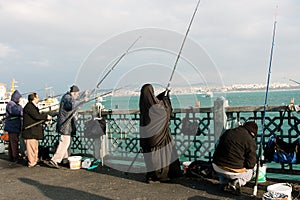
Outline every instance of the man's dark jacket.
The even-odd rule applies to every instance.
[[[73,115],[74,114],[76,114],[76,109],[79,103],[73,98],[70,92],[67,92],[62,98],[60,104],[59,113],[58,113],[56,129],[57,132],[64,135],[75,135],[76,133],[76,128],[75,119]]]
[[[253,136],[251,134],[245,127],[239,125],[239,127],[232,129],[227,130],[221,135],[220,139],[213,156],[213,163],[219,166],[227,167],[235,169],[243,169],[241,168],[251,169],[255,167],[256,161],[256,143]]]
[[[22,96],[18,90],[17,90],[12,94],[11,99],[6,106],[6,116],[4,130],[10,133],[21,133],[22,123],[23,110],[22,106],[18,103]]]
[[[24,108],[23,111],[23,131],[22,135],[24,139],[32,139],[43,140],[44,138],[42,123],[39,124],[27,129],[24,129],[27,127],[42,120],[46,120],[47,118],[47,114],[45,113],[41,114],[39,111],[39,110],[32,102],[28,102]]]

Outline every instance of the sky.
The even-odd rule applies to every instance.
[[[138,35],[142,37],[132,49],[132,53],[128,54],[116,67],[116,71],[112,72],[107,78],[105,87],[124,81],[134,83],[136,78],[140,78],[139,83],[150,81],[152,76],[165,76],[157,82],[163,85],[167,83],[185,34],[198,0],[115,0],[107,1],[101,0],[77,1],[67,0],[0,0],[0,82],[7,84],[8,88],[12,79],[18,80],[18,88],[23,92],[37,91],[49,86],[57,94],[67,91],[72,84],[78,84],[92,89],[118,58],[131,45]],[[183,61],[176,67],[176,81],[180,75],[189,84],[216,82],[211,76],[215,75],[220,83],[227,85],[233,84],[266,83],[269,64],[275,12],[277,23],[271,74],[271,82],[287,82],[291,79],[300,81],[298,77],[298,52],[300,52],[300,1],[290,0],[266,0],[262,1],[244,0],[201,0],[190,29],[187,36],[187,42],[183,47],[182,54],[186,59],[186,66]],[[194,72],[191,66],[196,66],[198,76],[190,77]],[[97,59],[97,68],[88,64]],[[147,54],[150,46],[155,47],[155,51]],[[204,53],[206,57],[193,55],[199,52]],[[203,60],[210,59],[210,65]],[[148,66],[155,63],[153,68]],[[84,86],[85,81],[90,83]],[[152,57],[156,62],[151,62]],[[121,70],[122,65],[126,66]]]

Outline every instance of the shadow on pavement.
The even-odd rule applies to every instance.
[[[243,200],[248,199],[254,200],[252,199],[258,199],[258,198],[251,195],[252,193],[251,186],[244,187],[241,194],[239,195],[238,196],[228,192],[223,192],[219,190],[218,180],[197,178],[191,177],[183,176],[179,178],[173,179],[168,183],[166,184],[178,184],[190,189],[202,191],[202,193],[206,193],[211,195],[215,195],[220,197],[220,199],[239,199]],[[110,168],[106,166],[100,166],[97,168],[90,171],[92,172],[99,173],[117,177],[119,178],[123,178],[136,181],[145,183],[144,173],[126,173]],[[188,198],[192,200],[200,198],[200,196],[199,196]],[[201,197],[201,199],[206,198],[202,196]],[[211,198],[207,198],[205,199],[209,199]]]
[[[78,199],[89,200],[97,199],[110,200],[109,198],[101,197],[103,196],[96,195],[83,191],[82,191],[67,187],[54,186],[40,183],[40,182],[31,179],[25,178],[19,178],[20,181],[29,185],[33,186],[37,188],[47,197],[51,199],[59,199],[57,200],[64,199],[74,199],[75,196],[77,200]]]

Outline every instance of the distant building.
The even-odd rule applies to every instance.
[[[7,98],[7,96],[6,85],[1,83],[0,84],[0,100],[3,100]]]

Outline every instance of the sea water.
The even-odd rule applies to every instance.
[[[194,107],[196,104],[196,102],[200,102],[200,107],[209,107],[213,106],[215,100],[221,96],[228,100],[229,106],[263,106],[265,101],[265,91],[250,91],[246,92],[238,92],[216,93],[211,97],[206,97],[202,94],[181,94],[179,95],[171,94],[171,100],[173,108],[181,108]],[[139,96],[108,96],[103,98],[103,102],[102,103],[106,109],[122,109],[139,110]],[[290,104],[291,99],[294,98],[295,100],[295,104],[300,104],[300,90],[283,90],[281,91],[269,91],[267,105],[272,106],[277,106],[286,105]],[[90,106],[89,104],[85,106]]]

